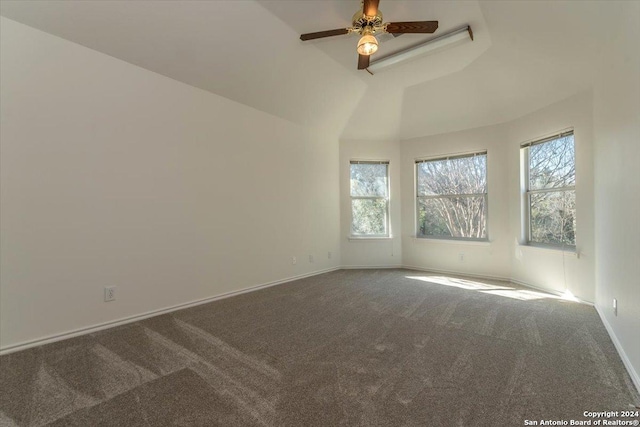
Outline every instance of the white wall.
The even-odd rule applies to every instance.
[[[507,157],[504,148],[504,132],[500,125],[403,141],[401,145],[402,159],[402,216],[403,264],[407,266],[438,271],[453,272],[503,278],[509,278],[509,263],[508,252],[509,242],[508,217],[507,172],[506,167]],[[415,159],[451,154],[476,152],[487,150],[488,210],[488,230],[489,242],[462,242],[415,238]],[[464,254],[464,262],[459,261],[460,253]]]
[[[595,298],[594,271],[595,254],[594,237],[594,219],[592,135],[592,93],[587,91],[506,124],[507,152],[506,164],[508,168],[510,247],[511,280],[563,293],[567,290],[577,297],[585,301],[593,302]],[[523,207],[521,201],[520,172],[520,144],[573,127],[576,155],[576,253],[566,252],[558,250],[544,249],[523,245],[521,221],[523,217]]]
[[[346,237],[349,233],[348,162],[351,158],[383,158],[400,154],[400,165],[391,170],[400,175],[400,189],[392,192],[392,205],[401,205],[401,260],[395,255],[395,262],[407,267],[504,279],[563,293],[567,291],[583,300],[593,302],[595,298],[594,269],[594,220],[592,134],[592,93],[586,92],[554,104],[516,120],[504,124],[439,135],[401,141],[399,145],[348,141],[341,143],[342,243],[343,265],[380,266],[390,262],[389,244],[349,243]],[[577,249],[579,257],[570,252],[522,246],[522,214],[520,179],[520,144],[570,127],[574,128],[576,148]],[[416,159],[452,154],[482,151],[488,151],[488,226],[489,242],[466,242],[415,238],[415,176],[414,165]],[[460,254],[464,255],[464,261],[460,262]]]
[[[400,160],[400,146],[398,141],[379,141],[341,140],[340,145],[340,183],[341,205],[341,247],[342,265],[346,267],[398,267],[402,264],[400,188],[401,165]],[[390,218],[391,238],[385,239],[350,239],[351,213],[350,184],[350,160],[384,160],[389,161],[390,199]]]
[[[3,18],[1,22],[1,152],[0,345],[5,349],[16,344],[273,281],[338,266],[340,262],[339,227],[339,152],[337,136],[302,127]],[[103,286],[117,285],[117,301],[103,303]],[[315,264],[307,262],[309,253],[315,255]],[[298,256],[298,265],[291,265],[292,255]]]
[[[595,209],[596,269],[596,306],[615,336],[615,341],[623,353],[623,359],[633,374],[636,385],[640,389],[640,206],[640,2],[622,2],[611,5],[619,14],[615,30],[608,34],[611,39],[611,49],[603,53],[601,65],[603,70],[594,91],[594,129],[595,189],[596,205]],[[618,315],[614,314],[612,307],[613,297],[618,299]]]
[[[595,290],[594,279],[593,200],[593,178],[591,93],[584,93],[552,105],[508,123],[446,134],[401,141],[402,165],[402,252],[404,265],[432,270],[501,278],[559,292],[570,291],[573,295],[586,301],[594,301]],[[522,211],[520,182],[520,144],[565,129],[572,126],[575,132],[577,181],[576,185],[577,223],[577,247],[579,255],[548,249],[535,248],[522,245]],[[415,239],[414,163],[416,159],[450,154],[480,151],[487,149],[487,176],[489,187],[488,243],[421,239]],[[464,253],[464,261],[460,263],[459,256]]]

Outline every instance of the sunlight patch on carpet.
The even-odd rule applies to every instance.
[[[562,296],[558,296],[544,292],[525,289],[518,289],[513,287],[502,285],[492,285],[467,279],[463,279],[444,276],[405,276],[406,278],[441,285],[476,291],[483,293],[525,301],[545,299],[554,299],[578,302],[576,297],[571,292],[567,290]]]

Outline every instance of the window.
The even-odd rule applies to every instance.
[[[573,131],[568,131],[551,137],[529,143],[522,146],[524,163],[525,199],[526,208],[525,212],[527,227],[526,233],[527,243],[552,246],[575,247],[575,216],[576,212],[575,197],[575,152]]]
[[[487,240],[487,187],[486,170],[487,152],[476,153],[425,160],[416,160],[416,181],[417,237],[468,240]]]
[[[389,161],[383,161],[376,162],[370,161],[351,161],[350,168],[350,189],[352,214],[351,229],[351,235],[357,237],[389,237],[389,177],[388,173]]]

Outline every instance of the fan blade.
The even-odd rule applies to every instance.
[[[362,70],[368,68],[370,61],[370,56],[366,55],[359,55],[358,60],[358,70]]]
[[[438,27],[438,21],[416,21],[412,22],[404,22],[388,23],[386,27],[386,32],[391,33],[432,33],[436,31]]]
[[[303,34],[299,38],[304,41],[309,40],[333,36],[344,35],[349,33],[348,29],[339,29],[323,31],[311,33]]]
[[[364,15],[372,17],[377,15],[378,10],[379,0],[364,0],[363,5],[363,11]]]

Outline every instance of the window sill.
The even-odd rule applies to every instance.
[[[360,242],[371,241],[385,241],[392,240],[394,236],[380,236],[370,237],[362,236],[364,237],[353,236],[349,236],[346,238],[350,241]]]
[[[568,255],[580,259],[580,254],[576,247],[563,247],[538,245],[526,244],[518,244],[518,248],[521,250],[523,249],[526,251],[532,250],[533,251],[539,251],[561,255]]]
[[[464,240],[448,239],[426,238],[412,236],[412,240],[415,242],[428,243],[442,244],[446,244],[478,246],[490,246],[492,241],[486,240]]]

